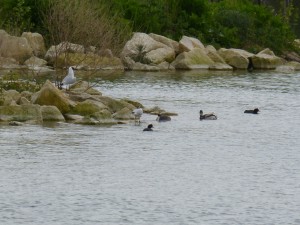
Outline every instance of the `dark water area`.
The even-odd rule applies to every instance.
[[[115,74],[108,73],[96,75],[90,80],[103,95],[119,98],[127,98],[141,102],[146,107],[158,106],[168,111],[179,113],[170,122],[162,123],[155,122],[156,116],[143,114],[140,126],[133,123],[111,126],[84,126],[65,123],[49,124],[42,126],[26,125],[19,127],[0,126],[0,224],[50,224],[78,225],[87,224],[173,224],[233,225],[300,224],[300,139],[300,73],[286,74],[275,72],[219,72],[179,71],[155,73],[131,72]],[[199,121],[199,109],[205,112],[214,112],[219,118],[214,121]],[[252,109],[256,107],[260,109],[259,115],[244,114],[244,109]],[[142,132],[150,122],[154,125],[154,132]],[[90,76],[81,76],[85,79]]]

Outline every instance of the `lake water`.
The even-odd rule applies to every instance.
[[[179,113],[170,122],[162,123],[155,122],[155,115],[143,115],[141,125],[130,124],[110,126],[86,126],[63,123],[42,126],[26,125],[20,127],[0,126],[0,224],[11,225],[15,224],[72,225],[100,224],[111,225],[131,224],[178,225],[186,224],[209,225],[281,225],[300,224],[300,94],[300,73],[284,74],[273,72],[238,73],[226,72],[210,73],[192,71],[158,73],[126,72],[125,74],[97,76],[97,89],[109,96],[117,98],[129,98],[140,102],[147,107],[158,106],[168,111]],[[199,121],[199,109],[205,112],[215,112],[219,118],[214,121]],[[261,111],[259,115],[244,114],[243,110],[258,107]],[[154,125],[154,132],[142,132],[150,122]]]

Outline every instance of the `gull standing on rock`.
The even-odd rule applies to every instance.
[[[76,78],[74,74],[73,68],[71,67],[69,67],[67,76],[63,79],[62,84],[63,85],[67,85],[65,86],[69,88],[72,83],[73,85],[76,81]]]
[[[143,113],[143,109],[141,108],[137,108],[136,110],[135,108],[132,112],[132,114],[134,114],[135,119],[135,123],[140,124],[140,119]]]

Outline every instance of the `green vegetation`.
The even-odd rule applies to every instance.
[[[43,83],[38,80],[35,76],[29,74],[24,72],[22,73],[12,72],[8,73],[1,77],[0,82],[0,93],[2,93],[4,89],[5,90],[17,90],[18,92],[27,91],[35,92],[39,90],[40,90],[41,87]],[[30,82],[33,81],[35,82]]]
[[[117,54],[121,47],[132,32],[156,33],[173,39],[178,40],[184,35],[196,37],[206,44],[212,44],[217,47],[228,47],[241,48],[255,52],[267,47],[278,53],[291,48],[291,44],[296,36],[294,31],[299,31],[298,13],[300,9],[299,3],[291,0],[288,5],[285,1],[276,0],[270,1],[238,0],[68,0],[64,1],[54,0],[1,0],[0,17],[0,27],[10,33],[16,35],[26,30],[40,33],[46,37],[46,43],[56,44],[63,41],[69,41],[87,46],[94,45],[101,49],[110,48]],[[139,57],[143,60],[141,48]],[[266,5],[261,2],[270,3]]]

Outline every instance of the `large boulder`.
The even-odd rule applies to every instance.
[[[193,50],[195,48],[199,48],[203,49],[205,48],[203,44],[202,45],[201,41],[195,38],[186,36],[183,36],[179,42],[179,52],[187,52]]]
[[[300,63],[300,55],[298,53],[294,52],[285,52],[282,57],[286,60],[289,61],[295,61]]]
[[[109,111],[112,113],[114,113],[121,110],[122,109],[126,107],[127,108],[131,110],[131,113],[134,108],[135,110],[135,106],[134,106],[126,101],[122,100],[119,100],[111,98],[107,96],[100,96],[99,95],[98,100],[108,107]]]
[[[6,90],[8,91],[3,90],[0,96],[0,106],[3,106],[16,105],[16,102],[18,102],[21,96],[21,94],[15,90]]]
[[[209,69],[210,65],[213,65],[214,63],[207,55],[205,51],[205,49],[199,48],[195,48],[188,52],[184,52],[178,55],[174,61],[170,64],[173,66],[177,69]]]
[[[41,106],[41,109],[43,121],[65,121],[65,119],[63,115],[61,113],[56,106],[44,105],[45,106]]]
[[[134,115],[132,114],[132,110],[127,108],[128,107],[125,107],[120,110],[116,112],[112,115],[114,119],[119,120],[132,120],[134,119]]]
[[[100,95],[101,97],[102,93],[101,92],[95,89],[86,81],[78,81],[78,82],[71,86],[70,89],[72,92],[73,93],[82,94],[97,95],[95,96]]]
[[[101,102],[93,100],[86,100],[82,102],[80,102],[74,107],[72,111],[74,114],[78,114],[84,116],[91,116],[96,113],[103,110],[104,109],[108,110],[108,107]]]
[[[46,105],[51,105],[55,106],[59,109],[62,114],[68,113],[75,105],[75,103],[68,98],[63,92],[59,90],[48,80],[47,80],[39,92],[36,93],[32,96],[31,101],[33,104]]]
[[[255,55],[251,57],[252,62],[254,70],[255,69],[276,69],[276,67],[277,67],[284,64],[285,63],[284,59],[281,58],[275,55],[274,52],[267,48]]]
[[[244,50],[238,49],[232,49],[234,48],[228,49],[222,48],[218,50],[219,55],[224,59],[226,63],[233,67],[237,69],[247,69],[249,64],[249,58],[255,55]]]
[[[33,56],[31,57],[24,62],[25,65],[29,67],[27,68],[34,68],[38,67],[38,68],[42,67],[46,67],[47,65],[47,61],[43,59],[41,59],[35,56]]]
[[[209,67],[210,70],[233,70],[233,67],[227,64],[223,58],[222,58],[214,47],[215,46],[209,45],[208,44],[205,49],[207,56],[214,61],[214,64]]]
[[[1,31],[0,38],[0,56],[4,57],[5,58],[12,58],[22,64],[25,60],[29,58],[33,55],[33,51],[27,39],[23,37],[18,37],[9,35],[3,31]]]
[[[55,63],[57,59],[57,57],[63,53],[84,53],[85,49],[84,50],[84,46],[67,42],[63,42],[59,44],[54,46],[54,45],[50,47],[47,51],[45,55],[45,59],[50,63]]]
[[[214,47],[215,46],[209,45],[207,46],[206,46],[205,50],[207,55],[216,63],[220,63],[224,64],[226,63],[224,59],[222,58]]]
[[[22,37],[26,38],[29,44],[32,49],[35,56],[40,57],[44,57],[44,56],[46,52],[45,44],[44,39],[42,35],[38,33],[24,32],[23,32],[21,37]]]
[[[289,62],[285,65],[293,67],[295,69],[293,70],[299,71],[300,69],[300,62],[290,61],[292,62]]]
[[[154,39],[154,40],[164,44],[168,46],[169,47],[170,47],[174,50],[176,55],[180,53],[179,50],[179,42],[175,41],[171,39],[157,34],[151,33],[148,35]]]
[[[295,39],[293,43],[295,47],[299,49],[300,51],[300,39]]]
[[[143,33],[135,33],[132,38],[132,39],[127,42],[124,47],[122,51],[121,56],[123,62],[128,69],[133,69],[134,62],[138,62],[143,64],[156,65],[160,64],[163,62],[172,62],[175,58],[175,53],[174,49],[162,43],[155,40],[147,34]]]
[[[42,122],[42,118],[41,107],[38,105],[12,105],[8,106],[0,106],[0,121],[4,122],[11,121],[31,121],[38,122],[38,123]]]

